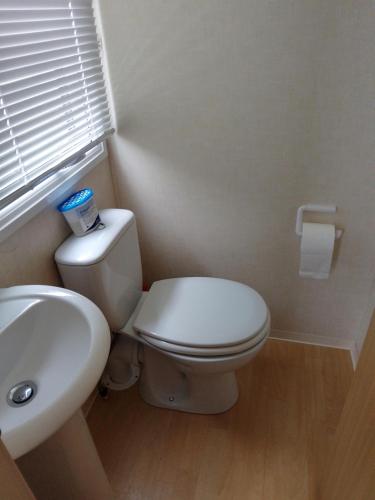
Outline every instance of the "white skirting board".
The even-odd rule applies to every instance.
[[[353,363],[354,370],[356,369],[360,354],[361,350],[361,348],[358,342],[354,342],[354,345],[352,349],[351,350],[352,363]]]
[[[355,341],[349,339],[325,336],[306,333],[293,332],[273,329],[271,331],[270,338],[287,341],[302,343],[321,346],[349,350],[350,352],[354,370],[355,369],[359,356],[359,351]]]

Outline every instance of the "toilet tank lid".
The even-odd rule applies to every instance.
[[[73,266],[86,266],[95,264],[103,260],[110,250],[116,243],[124,232],[132,225],[135,220],[133,212],[121,209],[106,209],[99,212],[101,220],[104,225],[103,229],[98,229],[82,237],[78,237],[73,234],[66,239],[55,252],[55,261],[59,264]]]

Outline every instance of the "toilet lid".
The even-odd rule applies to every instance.
[[[152,286],[133,324],[134,328],[145,337],[162,341],[167,343],[195,348],[218,348],[246,343],[260,333],[264,328],[268,319],[268,309],[262,297],[251,288],[243,284],[229,280],[214,278],[195,277],[163,280],[155,282]]]

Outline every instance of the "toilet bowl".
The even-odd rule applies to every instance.
[[[238,398],[238,388],[235,375],[235,371],[249,362],[265,344],[270,330],[270,322],[268,310],[262,298],[252,289],[244,285],[228,280],[197,277],[199,278],[179,278],[155,282],[148,294],[144,294],[130,319],[121,332],[142,344],[142,369],[140,381],[140,393],[145,401],[155,406],[200,413],[219,413],[225,411],[234,405]]]
[[[132,385],[126,380],[121,382],[121,366],[133,383],[139,380],[140,394],[146,402],[155,406],[189,412],[210,414],[224,412],[234,405],[238,398],[238,388],[235,371],[249,362],[265,344],[270,330],[270,315],[264,300],[256,291],[244,284],[220,278],[194,277],[166,279],[154,282],[149,292],[141,292],[141,270],[139,248],[134,215],[126,210],[102,210],[100,215],[105,227],[82,238],[71,235],[56,251],[55,258],[65,286],[85,295],[95,302],[103,311],[113,331],[127,338],[129,342],[119,342],[113,349],[104,378],[109,387],[120,389]]]

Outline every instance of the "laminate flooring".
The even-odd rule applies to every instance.
[[[152,407],[142,401],[136,386],[124,392],[111,392],[108,400],[97,399],[88,417],[88,422],[105,468],[118,500],[315,500],[317,486],[325,469],[325,463],[353,373],[349,351],[275,340],[269,340],[264,349],[249,365],[238,371],[240,394],[238,403],[224,414],[208,416],[184,413]]]

